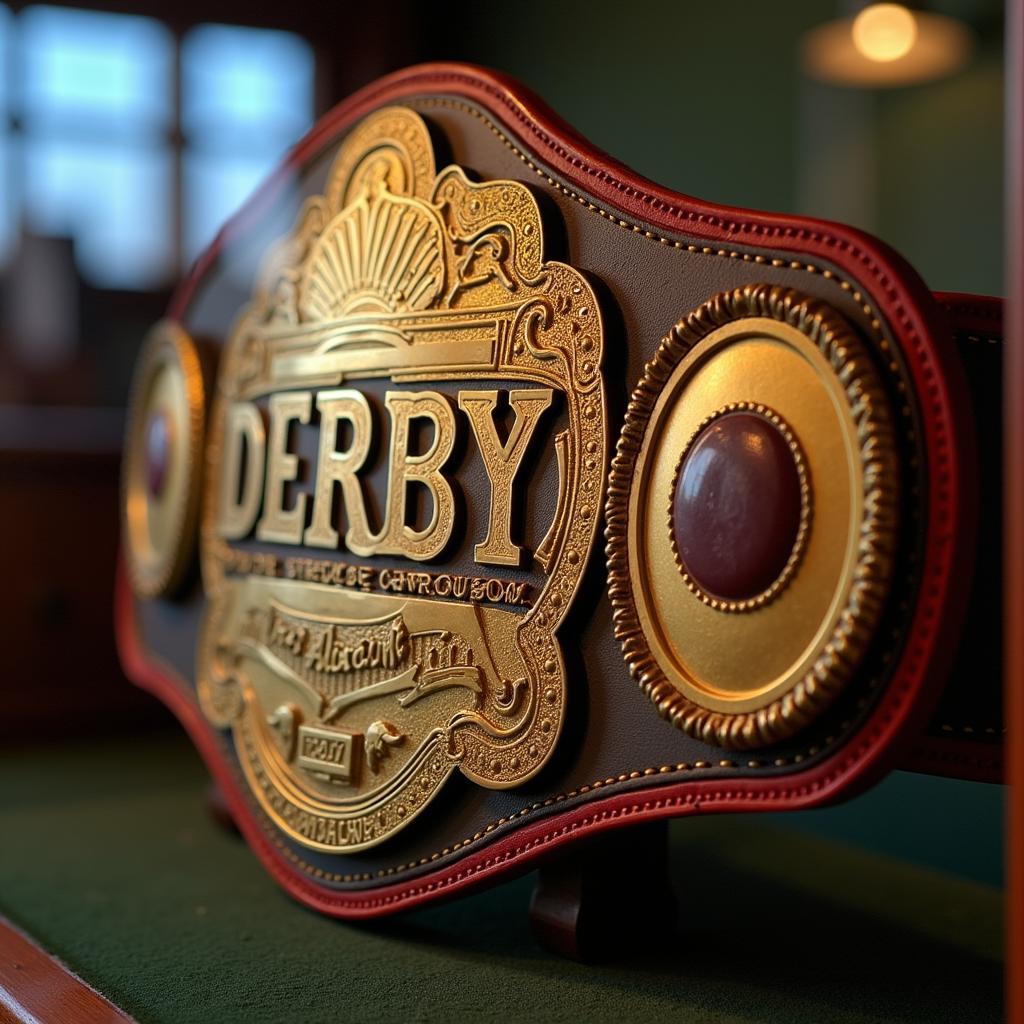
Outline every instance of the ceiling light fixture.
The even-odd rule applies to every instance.
[[[835,84],[865,87],[891,87],[917,84],[951,74],[965,64],[973,46],[973,37],[966,25],[950,17],[912,10],[901,4],[877,3],[866,7],[853,18],[843,18],[823,24],[807,33],[802,46],[803,67],[813,77]]]

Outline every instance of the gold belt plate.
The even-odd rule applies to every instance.
[[[606,430],[601,315],[588,281],[573,267],[543,259],[542,223],[535,198],[515,181],[473,182],[458,165],[435,172],[433,146],[424,121],[408,108],[391,107],[369,116],[348,135],[333,164],[323,194],[305,200],[292,234],[269,252],[253,294],[223,350],[210,418],[201,532],[201,568],[208,601],[198,651],[197,680],[201,707],[214,726],[230,730],[246,779],[263,809],[282,831],[304,846],[321,851],[353,851],[375,846],[416,818],[455,770],[481,786],[503,790],[529,780],[550,759],[562,727],[566,700],[565,664],[558,634],[594,545],[603,501]],[[519,541],[515,513],[539,450],[550,445],[558,483],[552,513],[532,551]],[[459,501],[459,487],[484,487],[490,492],[472,523]],[[460,484],[452,467],[470,447],[486,474]],[[386,487],[370,495],[364,473],[372,464],[385,465]],[[293,439],[298,431],[319,431],[312,456],[300,456]]]

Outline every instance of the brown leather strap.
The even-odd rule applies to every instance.
[[[1002,668],[1003,639],[1001,605],[1003,566],[1001,515],[1003,468],[1002,366],[1003,362],[1003,304],[1001,299],[955,293],[941,293],[936,296],[950,314],[958,350],[968,380],[978,442],[980,528],[977,535],[974,574],[969,582],[970,598],[962,636],[937,708],[924,734],[909,754],[905,768],[942,775],[999,783],[1003,778],[1005,738]]]

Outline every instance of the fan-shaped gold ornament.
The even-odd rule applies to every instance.
[[[423,203],[390,194],[384,182],[378,182],[337,215],[316,242],[300,285],[299,308],[303,321],[326,321],[371,312],[412,312],[430,307],[442,289],[444,270],[444,230],[436,214]]]

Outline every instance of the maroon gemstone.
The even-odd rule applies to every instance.
[[[151,416],[146,429],[145,470],[147,487],[151,497],[157,499],[162,495],[169,473],[171,440],[170,435],[170,426],[166,412],[161,410]]]
[[[731,412],[716,419],[703,430],[692,445],[680,469],[673,498],[673,532],[680,559],[694,582],[711,595],[732,600],[749,599],[764,591],[778,578],[793,551],[800,523],[801,503],[800,475],[791,449],[779,429],[765,417],[749,412]]]

